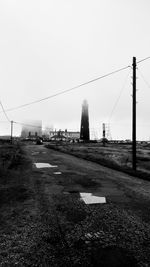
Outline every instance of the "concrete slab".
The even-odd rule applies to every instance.
[[[80,196],[82,200],[83,200],[85,204],[99,204],[106,203],[106,199],[105,197],[101,197],[95,196],[91,193],[80,193]]]
[[[52,165],[48,163],[34,163],[37,168],[55,168],[59,166],[56,165]]]

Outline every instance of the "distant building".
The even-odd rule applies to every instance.
[[[56,131],[52,133],[51,131],[51,139],[50,137],[51,140],[60,141],[65,141],[66,140],[66,136],[63,134],[64,132],[60,130],[58,131]]]
[[[40,120],[31,120],[33,121],[28,121],[24,123],[23,124],[21,134],[21,138],[34,138],[41,137],[42,135],[42,121]]]
[[[55,140],[59,141],[58,140],[75,141],[79,140],[80,136],[80,132],[74,131],[67,131],[67,129],[64,131],[60,130],[58,131],[54,130],[56,131],[51,131],[49,132],[50,138],[50,140]]]
[[[84,100],[82,106],[81,124],[80,133],[80,139],[84,141],[89,141],[90,137],[89,130],[89,120],[88,105],[87,100]]]

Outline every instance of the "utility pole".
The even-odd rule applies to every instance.
[[[136,57],[133,57],[133,65],[132,63],[133,69],[133,94],[132,111],[132,164],[133,170],[137,171],[136,170]]]
[[[13,121],[11,121],[11,145],[13,141]]]
[[[103,139],[102,137],[103,142],[103,146],[105,146],[105,140],[106,142],[105,137],[105,131],[106,133],[105,128],[105,123],[102,124],[103,132]]]

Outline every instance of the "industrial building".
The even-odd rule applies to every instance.
[[[35,138],[42,137],[42,121],[40,120],[31,120],[33,121],[29,120],[31,121],[27,121],[23,123],[22,124],[21,138],[32,138],[30,139]]]

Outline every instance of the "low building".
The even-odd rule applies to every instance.
[[[80,139],[80,132],[72,131],[67,131],[67,129],[64,131],[60,130],[58,131],[54,130],[56,131],[51,131],[49,132],[50,138],[50,140],[61,140],[72,141],[70,140],[76,141]]]

